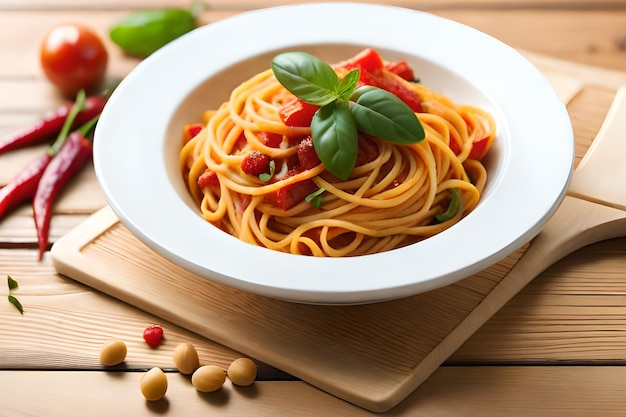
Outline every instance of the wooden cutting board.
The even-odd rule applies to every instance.
[[[58,272],[187,329],[297,376],[317,387],[352,403],[374,412],[387,412],[414,390],[500,308],[541,271],[530,271],[525,275],[516,274],[515,282],[509,273],[528,249],[529,243],[497,264],[473,276],[452,285],[426,293],[384,303],[356,306],[319,306],[290,303],[248,293],[206,280],[186,271],[157,255],[131,234],[118,220],[110,208],[104,207],[56,242],[52,251],[53,262]],[[612,94],[622,81],[626,84],[626,76],[536,56],[529,56],[551,81],[564,101],[579,100],[576,109],[593,108],[596,114],[606,112],[607,104],[599,98]],[[577,158],[582,157],[591,142],[577,139]],[[584,122],[589,112],[570,112],[573,122]],[[591,86],[600,92],[585,95],[585,90]]]

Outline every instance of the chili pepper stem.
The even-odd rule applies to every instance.
[[[57,138],[48,150],[48,154],[52,156],[57,154],[64,144],[67,138],[72,125],[77,115],[80,111],[84,109],[86,99],[84,90],[80,90],[77,95],[76,101],[69,114]]]

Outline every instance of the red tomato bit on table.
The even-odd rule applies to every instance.
[[[143,334],[143,338],[148,345],[152,348],[157,348],[160,344],[163,338],[163,327],[156,325],[150,325],[144,330]]]

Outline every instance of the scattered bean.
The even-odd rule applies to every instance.
[[[184,374],[191,374],[198,369],[199,365],[199,356],[193,344],[189,343],[180,343],[176,348],[173,355],[173,359],[176,366],[179,371]]]
[[[238,358],[231,363],[227,370],[227,374],[232,383],[239,386],[249,386],[255,381],[257,373],[257,368],[255,363],[251,359],[247,358]]]
[[[205,365],[200,367],[193,373],[191,381],[196,390],[203,392],[212,392],[221,388],[225,381],[226,376],[222,368],[214,365]]]
[[[154,367],[143,375],[140,381],[141,393],[148,401],[156,401],[164,397],[168,387],[168,382],[165,373],[158,367]]]
[[[126,345],[123,341],[117,340],[112,340],[102,345],[100,352],[100,363],[105,366],[112,366],[117,365],[125,361],[127,353],[127,349]]]

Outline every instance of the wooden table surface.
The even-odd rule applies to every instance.
[[[203,360],[225,366],[241,354],[56,274],[48,254],[38,263],[32,214],[27,204],[0,221],[0,276],[11,275],[21,283],[15,294],[25,306],[23,317],[7,302],[0,302],[0,416],[133,415],[311,416],[316,415],[364,416],[373,414],[332,396],[267,365],[259,364],[259,379],[251,389],[235,389],[228,381],[219,396],[203,396],[190,389],[188,379],[170,371],[167,400],[148,404],[140,394],[138,382],[144,370],[153,365],[172,370],[171,351],[181,340],[195,343]],[[617,416],[626,414],[626,238],[620,238],[584,247],[544,272],[508,303],[407,399],[386,414],[396,416]],[[577,139],[592,141],[612,98],[612,88],[626,81],[626,0],[587,1],[579,0],[530,0],[522,2],[501,0],[431,1],[396,0],[387,3],[431,12],[472,26],[498,38],[555,70],[566,67],[601,86],[585,94],[594,94],[602,108],[567,107],[576,114],[575,132]],[[105,38],[111,60],[108,72],[111,78],[125,76],[139,61],[125,56],[107,39],[107,28],[135,9],[188,5],[184,0],[19,0],[0,0],[0,136],[29,124],[64,100],[42,76],[38,61],[38,45],[45,32],[56,24],[69,21],[90,25]],[[90,165],[56,203],[50,236],[53,243],[105,204]],[[243,11],[293,2],[277,0],[212,0],[200,23],[207,24]],[[106,372],[96,363],[100,342],[113,336],[127,340],[129,347],[127,366],[122,372]],[[16,174],[16,169],[43,149],[36,148],[0,156],[0,186]],[[150,350],[140,338],[144,327],[154,322],[164,325],[167,337],[161,349]]]

